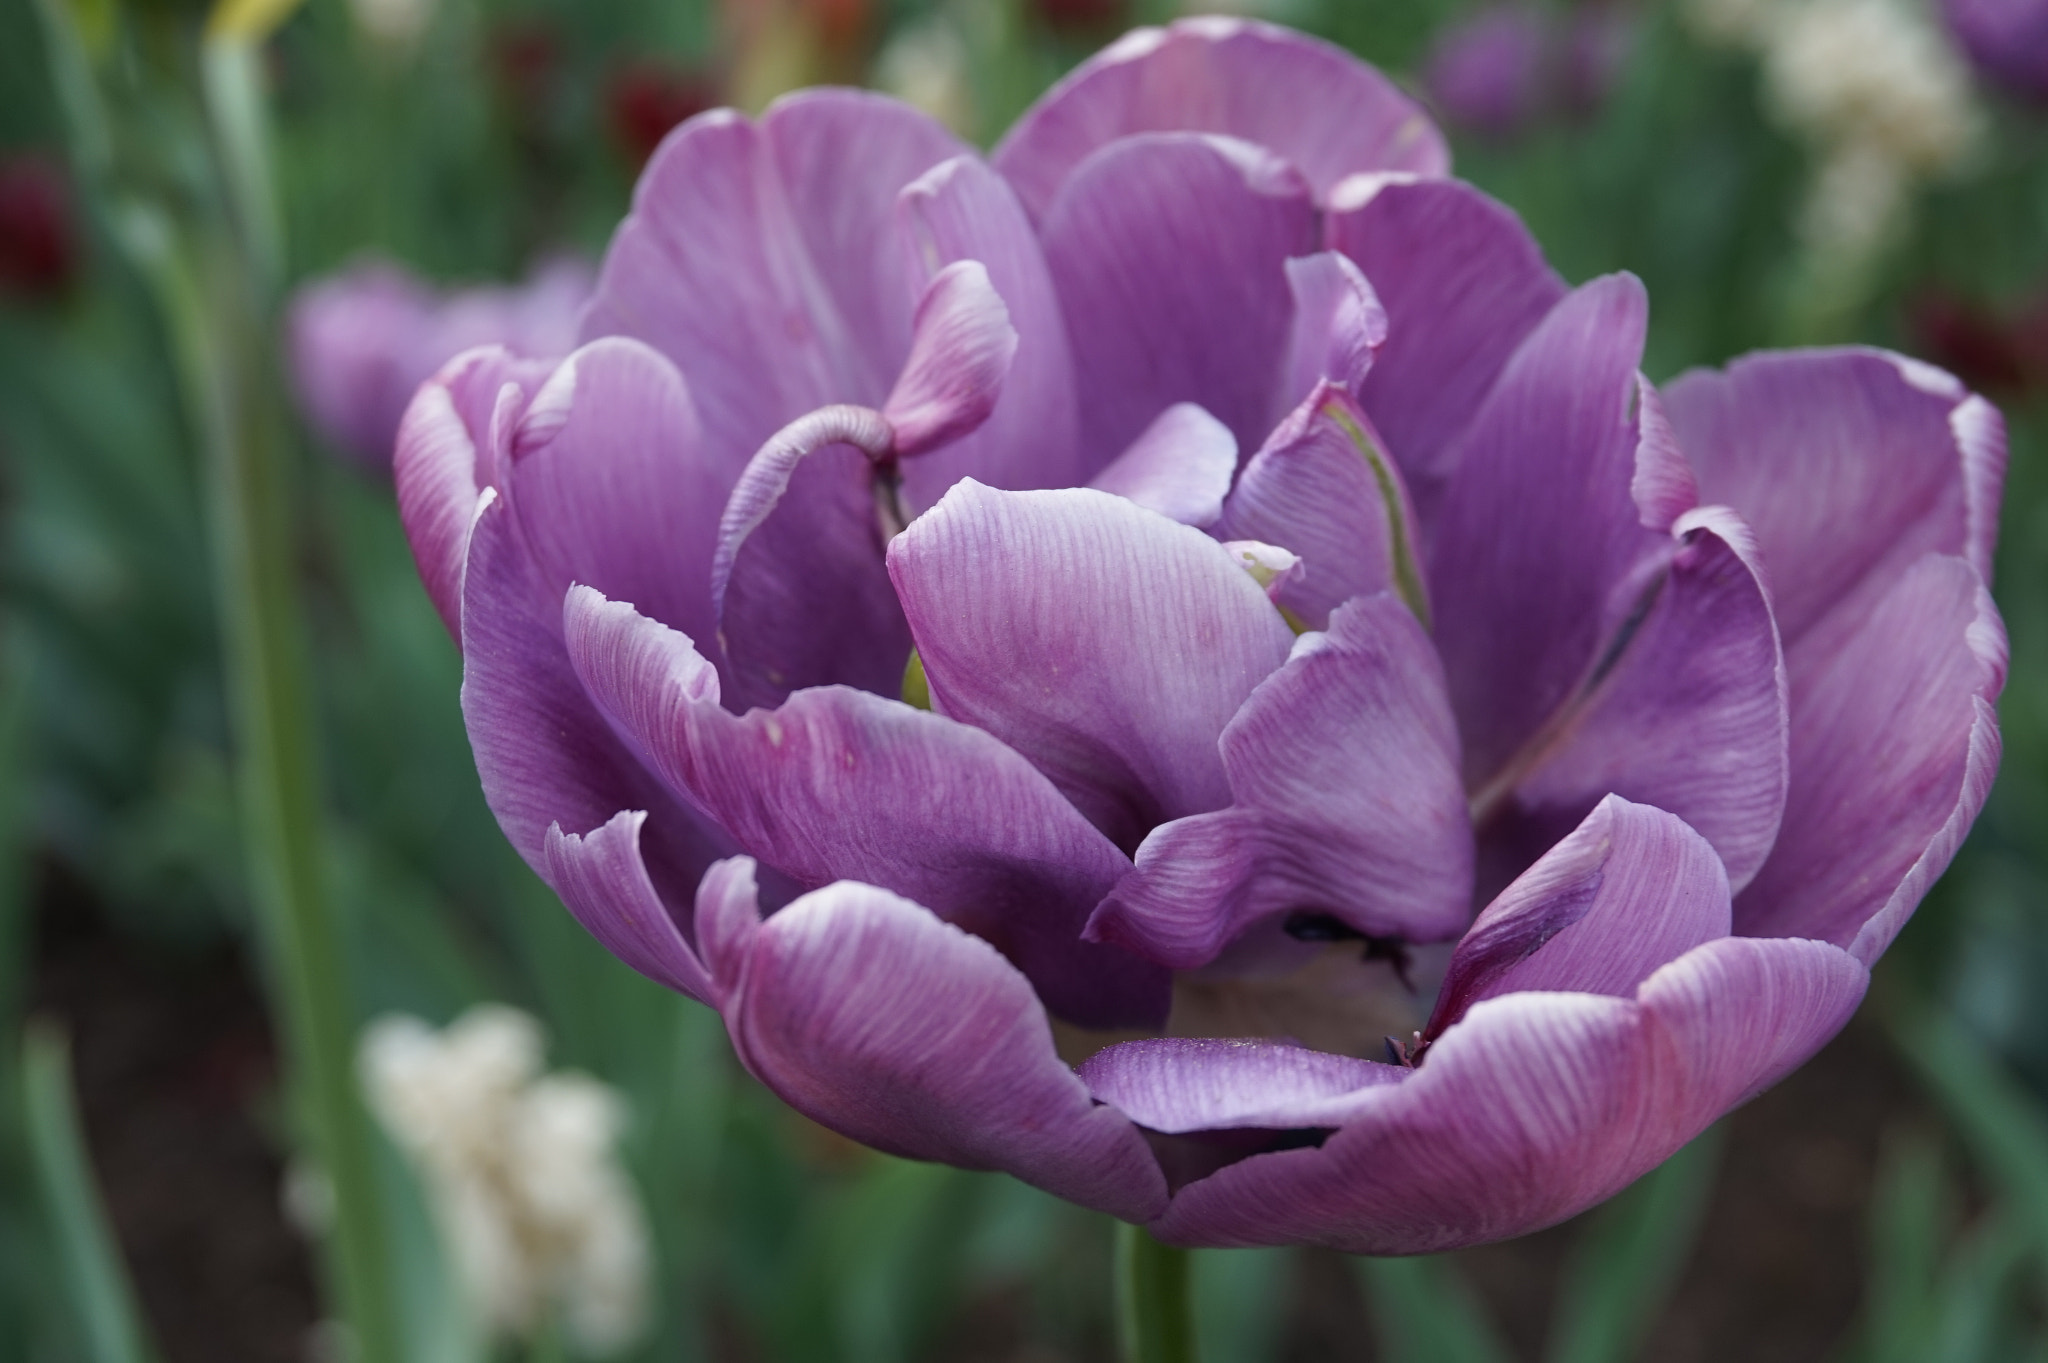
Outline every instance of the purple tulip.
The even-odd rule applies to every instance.
[[[748,1069],[810,1117],[885,1151],[1012,1174],[1189,1246],[1311,1242],[1371,1253],[1430,1251],[1534,1230],[1612,1194],[1817,1049],[1855,1010],[1875,960],[1958,847],[1996,768],[2005,635],[1985,590],[2005,449],[1996,410],[1927,366],[1867,349],[1759,355],[1655,389],[1640,374],[1648,302],[1628,275],[1567,287],[1511,213],[1447,173],[1442,138],[1390,83],[1331,47],[1265,25],[1203,19],[1133,34],[1083,66],[1030,111],[987,162],[905,106],[845,90],[788,97],[756,122],[722,111],[686,123],[653,159],[607,258],[579,350],[557,367],[483,349],[452,362],[413,402],[398,444],[399,499],[423,577],[465,654],[464,710],[486,793],[509,837],[590,931],[636,970],[718,1008]]]
[[[1951,31],[1979,70],[1988,78],[2031,100],[2048,102],[2048,0],[1943,0],[1943,10]]]
[[[1542,113],[1552,35],[1544,15],[1522,4],[1507,4],[1483,10],[1441,32],[1433,46],[1423,76],[1433,105],[1452,123],[1498,138],[1519,131]]]
[[[440,293],[397,265],[371,259],[301,288],[290,306],[287,331],[295,386],[309,421],[330,444],[368,468],[388,468],[400,421],[416,390],[452,357],[480,345],[499,344],[521,355],[559,359],[577,345],[579,316],[594,284],[589,268],[579,260],[560,257],[540,267],[523,285],[471,288]]]

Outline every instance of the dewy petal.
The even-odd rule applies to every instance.
[[[1455,936],[1469,918],[1472,883],[1472,842],[1458,770],[1457,736],[1430,641],[1405,605],[1385,593],[1344,605],[1327,632],[1304,635],[1287,664],[1257,688],[1224,731],[1219,745],[1235,802],[1228,808],[1162,824],[1139,846],[1136,869],[1103,904],[1089,924],[1089,936],[1118,943],[1178,969],[1204,965],[1255,923],[1294,911],[1328,915],[1367,936],[1429,942]]]
[[[1017,332],[1016,354],[988,423],[952,446],[923,455],[904,470],[905,486],[913,510],[931,506],[959,477],[971,475],[993,486],[1020,489],[1077,485],[1087,479],[1077,437],[1077,396],[1066,326],[1037,235],[1008,184],[979,159],[964,155],[935,167],[903,190],[897,205],[897,226],[911,259],[913,277],[921,278],[962,260],[981,261]]]
[[[1024,114],[994,153],[995,166],[1013,183],[1036,218],[1045,219],[1062,185],[1090,155],[1118,138],[1149,132],[1192,131],[1225,134],[1265,146],[1299,167],[1321,197],[1346,175],[1388,170],[1447,175],[1451,161],[1444,140],[1418,105],[1375,69],[1330,44],[1268,24],[1210,16],[1178,21],[1165,29],[1138,29],[1079,66]]]
[[[534,397],[511,432],[509,495],[539,572],[542,609],[552,615],[570,583],[582,583],[635,604],[643,613],[696,637],[707,637],[716,625],[707,587],[724,491],[724,476],[707,457],[691,394],[671,363],[643,343],[612,337],[584,346],[562,362]]]
[[[1154,1038],[1126,1042],[1103,1049],[1079,1067],[1078,1073],[1098,1100],[1112,1105],[1145,1128],[1170,1134],[1241,1128],[1288,1129],[1341,1126],[1356,1095],[1366,1089],[1405,1080],[1414,1072],[1403,1067],[1311,1050],[1291,1044],[1257,1039]]]
[[[1681,445],[1697,472],[1703,499],[1732,506],[1754,529],[1770,571],[1779,624],[1789,647],[1838,609],[1860,621],[1897,578],[1928,552],[1961,555],[1988,581],[2006,453],[2003,422],[1988,402],[1969,396],[1955,380],[1918,362],[1871,349],[1763,353],[1738,360],[1724,372],[1692,371],[1667,386],[1664,399]]]
[[[1506,1238],[1554,1224],[1613,1194],[1679,1149],[1724,1110],[1768,1085],[1840,1029],[1864,994],[1868,973],[1844,951],[1813,941],[1719,939],[1701,946],[1647,978],[1632,1000],[1585,994],[1518,993],[1481,1002],[1437,1043],[1412,1078],[1360,1094],[1358,1114],[1319,1148],[1253,1155],[1179,1191],[1152,1231],[1172,1244],[1224,1246],[1315,1243],[1355,1254],[1419,1254]]]
[[[1660,807],[1684,819],[1716,848],[1737,891],[1748,884],[1773,849],[1783,816],[1789,783],[1787,675],[1757,552],[1746,527],[1725,507],[1688,511],[1673,524],[1675,553],[1612,645],[1618,656],[1583,704],[1572,709],[1558,740],[1513,786],[1514,816],[1542,829],[1573,819],[1609,792]]]
[[[726,1023],[747,1068],[800,1112],[857,1140],[896,1154],[977,1169],[1001,1169],[1060,1197],[1131,1220],[1154,1216],[1165,1203],[1164,1179],[1138,1130],[1115,1109],[1092,1103],[1085,1085],[1059,1060],[1044,1010],[1026,979],[986,943],[942,921],[918,904],[871,886],[841,881],[805,895],[752,929],[749,940],[727,942],[725,957],[740,957],[735,979],[721,969]]]
[[[1459,436],[1517,348],[1567,292],[1567,286],[1545,262],[1540,249],[1512,211],[1461,181],[1365,177],[1338,188],[1326,226],[1328,244],[1351,258],[1372,282],[1388,316],[1388,339],[1357,396],[1386,440],[1428,518],[1451,472]]]
[[[718,677],[687,639],[585,588],[565,601],[564,619],[571,657],[591,696],[668,783],[718,823],[738,846],[807,887],[854,878],[908,895],[997,945],[1027,973],[1054,1012],[1087,1026],[1155,1025],[1166,1012],[1165,973],[1119,950],[1083,943],[1078,934],[1087,915],[1130,864],[1019,756],[985,733],[877,696],[838,687],[797,692],[778,710],[732,716],[719,703]]]
[[[611,952],[643,975],[708,1004],[716,1002],[710,976],[655,889],[639,852],[639,836],[647,815],[637,811],[624,811],[586,835],[567,834],[556,824],[549,829],[543,849],[548,880],[580,923]]]
[[[991,416],[1018,348],[1018,336],[1005,305],[991,284],[987,268],[977,261],[957,261],[937,271],[928,285],[914,315],[912,345],[903,370],[882,410],[891,428],[893,453],[906,457],[925,454],[970,433]]]
[[[1294,320],[1276,422],[1282,418],[1326,381],[1338,385],[1355,397],[1361,391],[1376,353],[1387,339],[1388,315],[1368,281],[1355,264],[1339,252],[1327,251],[1286,261],[1285,267],[1294,302]]]
[[[1206,528],[1218,521],[1237,466],[1238,446],[1230,431],[1196,403],[1178,403],[1162,412],[1126,450],[1090,482],[1090,487],[1115,494],[1182,524]]]
[[[1483,999],[1521,991],[1572,991],[1629,997],[1652,972],[1702,943],[1729,935],[1731,910],[1728,876],[1712,846],[1672,813],[1609,795],[1580,824],[1495,899],[1466,932],[1450,962],[1425,1036],[1433,1040]]]
[[[1782,830],[1769,860],[1736,904],[1736,928],[1747,935],[1810,937],[1848,947],[1867,965],[1881,953],[1951,858],[1983,803],[1998,764],[2000,742],[1993,704],[2005,681],[2006,633],[1978,574],[1959,558],[1929,554],[1896,581],[1844,643],[1820,653],[1813,637],[1789,650],[1791,685],[1791,786]]]
[[[911,626],[936,709],[993,734],[1024,755],[1119,846],[1133,847],[1152,824],[1229,804],[1230,794],[1216,740],[1253,688],[1286,660],[1294,635],[1255,581],[1211,538],[1112,495],[1088,489],[1004,494],[966,479],[890,545],[887,564]]]
[[[399,510],[425,589],[451,634],[459,639],[463,569],[480,491],[495,484],[501,461],[495,442],[510,430],[497,431],[493,419],[501,404],[517,414],[559,361],[520,360],[501,347],[487,347],[459,355],[420,388],[399,427],[393,469]]]
[[[1520,347],[1462,438],[1457,469],[1444,494],[1428,560],[1437,641],[1464,741],[1467,785],[1478,790],[1496,776],[1583,682],[1609,626],[1610,599],[1615,587],[1669,540],[1645,528],[1631,492],[1639,433],[1630,417],[1647,316],[1645,292],[1631,275],[1592,280],[1560,302]]]
[[[699,116],[667,139],[636,186],[633,209],[613,239],[582,331],[586,338],[617,334],[645,340],[676,363],[696,396],[711,458],[729,483],[769,435],[804,413],[836,401],[880,406],[909,349],[914,288],[903,249],[892,229],[899,191],[932,167],[968,150],[933,120],[898,102],[858,91],[829,89],[785,97],[754,123],[726,109]]]
[[[651,883],[666,904],[684,904],[707,863],[730,850],[723,837],[675,800],[620,742],[584,693],[563,650],[558,613],[550,620],[535,613],[541,587],[513,510],[494,493],[485,493],[470,540],[460,620],[464,671],[461,705],[486,800],[511,844],[542,878],[554,884],[546,850],[550,828],[588,832],[610,822],[621,810],[647,811],[638,846]]]
[[[1153,134],[1113,143],[1075,172],[1045,219],[1044,249],[1068,322],[1081,398],[1082,438],[1097,468],[1129,445],[1160,412],[1177,401],[1197,401],[1230,428],[1242,449],[1255,449],[1274,420],[1294,311],[1284,263],[1317,250],[1317,215],[1306,184],[1288,166],[1250,144],[1198,134]]]
[[[1425,622],[1430,612],[1420,571],[1416,524],[1400,475],[1378,440],[1370,422],[1341,388],[1319,384],[1249,462],[1226,502],[1216,533],[1223,539],[1250,539],[1285,546],[1305,560],[1299,580],[1290,586],[1282,602],[1313,628],[1321,628],[1333,610],[1349,599],[1393,588]]]

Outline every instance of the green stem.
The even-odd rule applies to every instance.
[[[1116,1247],[1116,1281],[1120,1345],[1124,1363],[1196,1363],[1198,1358],[1190,1290],[1190,1251],[1164,1246],[1141,1227],[1118,1223]]]

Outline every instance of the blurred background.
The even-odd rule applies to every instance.
[[[282,452],[269,545],[309,659],[320,885],[334,927],[321,964],[367,1100],[396,1327],[406,1358],[1049,1363],[1113,1358],[1109,1224],[1005,1179],[885,1159],[807,1124],[739,1073],[713,1014],[641,980],[590,942],[511,853],[482,803],[456,705],[460,661],[415,578],[388,484],[389,431],[413,384],[474,340],[558,335],[662,134],[693,113],[824,81],[891,90],[986,146],[1061,72],[1130,25],[1180,13],[1160,0],[306,0],[0,0],[0,1170],[0,1363],[342,1360],[351,1350],[315,1280],[332,1197],[302,1161],[307,1107],[287,1094],[281,960],[251,889],[233,768],[235,634],[214,540],[233,518],[208,470],[208,355],[180,316],[220,304],[223,276],[178,274],[216,239],[237,243],[246,398]],[[1198,1254],[1197,1303],[1208,1361],[2048,1360],[2048,244],[2048,6],[2027,0],[1566,0],[1487,7],[1454,0],[1270,0],[1242,8],[1337,40],[1421,94],[1454,135],[1458,172],[1517,208],[1568,279],[1629,268],[1650,286],[1652,378],[1766,346],[1866,340],[1943,364],[2003,406],[2013,455],[1996,589],[2013,637],[2004,771],[1970,843],[1883,965],[1863,1013],[1821,1056],[1609,1206],[1529,1240],[1424,1261],[1366,1261],[1295,1250]],[[397,330],[352,337],[341,297],[380,299]],[[235,132],[266,121],[272,154],[237,156]],[[242,68],[222,64],[202,34],[242,33]]]

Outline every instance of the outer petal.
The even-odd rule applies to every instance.
[[[1288,166],[1247,143],[1194,134],[1153,134],[1109,145],[1072,176],[1044,221],[1045,253],[1066,314],[1080,389],[1083,440],[1097,468],[1131,443],[1160,412],[1177,401],[1197,401],[1229,427],[1243,449],[1255,449],[1275,418],[1294,313],[1284,262],[1318,249],[1316,212],[1306,184]]]
[[[904,189],[897,205],[897,226],[912,259],[912,278],[920,278],[963,260],[981,261],[1017,332],[1017,350],[989,422],[954,445],[922,456],[904,469],[905,485],[914,509],[930,506],[961,476],[973,476],[993,486],[1021,489],[1077,485],[1087,478],[1077,438],[1077,396],[1066,326],[1037,235],[1009,186],[979,159],[961,156],[937,166]]]
[[[1180,403],[1168,408],[1120,455],[1088,485],[1119,496],[1181,523],[1207,529],[1219,519],[1236,469],[1239,449],[1229,430],[1195,403]]]
[[[1231,799],[1215,740],[1253,688],[1285,660],[1294,636],[1255,582],[1214,540],[1115,496],[1087,489],[1003,494],[966,479],[891,544],[887,563],[914,635],[937,709],[993,734],[1030,759],[1112,840],[1130,847],[1156,822],[1223,806]]]
[[[658,353],[636,341],[613,337],[586,345],[560,364],[520,417],[509,436],[510,496],[541,581],[539,608],[552,617],[572,582],[592,586],[687,634],[709,636],[714,620],[708,585],[724,485],[724,474],[707,456],[691,395],[673,366]]]
[[[1420,108],[1381,74],[1336,47],[1275,26],[1225,18],[1184,19],[1165,29],[1137,29],[1078,68],[1021,117],[993,157],[1035,215],[1044,219],[1063,184],[1093,152],[1119,138],[1147,132],[1194,131],[1226,134],[1268,147],[1301,168],[1320,197],[1347,174],[1393,169],[1434,176],[1449,173],[1449,154],[1441,135]]]
[[[512,423],[558,361],[521,361],[497,346],[459,355],[421,387],[400,426],[394,459],[394,476],[400,514],[426,591],[452,635],[459,639],[463,569],[480,491],[494,484],[503,461],[497,445],[508,438]],[[494,419],[502,406],[507,417],[502,423]]]
[[[1429,609],[1420,572],[1416,524],[1399,472],[1387,456],[1369,422],[1342,390],[1324,383],[1278,428],[1248,464],[1228,499],[1217,532],[1219,538],[1253,540],[1284,546],[1304,560],[1299,578],[1286,586],[1282,602],[1312,627],[1320,629],[1333,610],[1351,598],[1393,588],[1426,621]]]
[[[1458,770],[1457,737],[1430,642],[1405,606],[1385,593],[1354,601],[1338,611],[1327,634],[1305,635],[1287,664],[1257,688],[1223,733],[1220,746],[1234,801],[1229,808],[1162,824],[1139,847],[1136,871],[1106,900],[1089,924],[1090,936],[1120,943],[1176,968],[1200,967],[1257,921],[1296,911],[1330,915],[1367,936],[1431,942],[1456,935],[1468,920],[1472,882],[1472,842]]]
[[[1610,650],[1619,652],[1589,689],[1588,699],[1555,715],[1556,744],[1533,757],[1533,767],[1506,775],[1496,785],[1513,782],[1514,817],[1540,830],[1567,823],[1608,792],[1657,806],[1683,818],[1715,847],[1738,890],[1749,883],[1777,841],[1789,784],[1787,676],[1755,547],[1745,526],[1725,508],[1705,508],[1682,515],[1674,525],[1676,552]],[[1474,803],[1484,808],[1492,797],[1483,791]]]
[[[1031,766],[989,735],[892,701],[839,687],[798,692],[779,709],[733,717],[719,705],[717,677],[687,639],[587,590],[577,590],[564,605],[570,655],[589,693],[669,783],[727,830],[737,844],[807,887],[852,877],[912,895],[996,945],[1029,974],[1055,1012],[1090,1026],[1142,1025],[1162,1019],[1167,1004],[1165,973],[1116,949],[1083,944],[1078,935],[1087,913],[1129,865],[1123,856],[1079,816]]]
[[[1814,937],[1849,947],[1866,965],[1876,959],[1950,860],[1988,793],[2001,750],[1993,702],[2005,683],[2005,630],[1975,570],[1956,558],[1930,554],[1899,578],[1848,640],[1817,657],[1818,637],[1791,649],[1791,781],[1783,828],[1769,861],[1737,902],[1736,925],[1743,934]]]
[[[642,974],[702,1002],[715,1003],[711,977],[652,884],[638,848],[645,813],[624,811],[586,835],[565,834],[558,823],[549,829],[543,849],[548,878],[572,913],[608,950]]]
[[[639,846],[652,884],[667,904],[684,904],[706,865],[726,850],[724,839],[674,800],[621,744],[585,695],[563,650],[558,621],[535,614],[540,587],[514,513],[494,494],[486,494],[471,537],[461,617],[464,670],[462,708],[486,799],[515,850],[545,879],[553,880],[545,848],[550,827],[588,831],[606,824],[623,809],[648,811]]]
[[[836,401],[880,406],[908,351],[913,290],[903,252],[891,229],[900,190],[928,169],[967,150],[932,120],[895,101],[849,90],[801,93],[777,102],[757,124],[724,109],[693,119],[667,139],[636,187],[633,210],[613,239],[582,331],[586,338],[615,334],[639,337],[669,357],[685,375],[698,401],[711,458],[729,483],[770,434],[806,412]]]
[[[1357,396],[1386,440],[1428,517],[1454,464],[1457,440],[1517,347],[1568,291],[1512,211],[1459,181],[1370,177],[1345,184],[1334,195],[1326,230],[1329,244],[1349,256],[1372,282],[1388,316],[1388,339]]]
[[[905,899],[871,886],[841,882],[805,895],[753,930],[733,979],[721,970],[728,1030],[750,1070],[803,1113],[858,1140],[897,1154],[982,1169],[1002,1169],[1061,1197],[1132,1220],[1153,1216],[1165,1203],[1164,1179],[1138,1131],[1120,1113],[1092,1102],[1086,1088],[1058,1058],[1044,1011],[1025,978],[989,946]]]
[[[1665,404],[1706,499],[1732,506],[1753,526],[1770,571],[1780,626],[1789,647],[1840,606],[1860,619],[1897,578],[1928,552],[1962,555],[1988,581],[2006,453],[2003,423],[1990,405],[1967,394],[1954,379],[1915,361],[1869,349],[1752,354],[1722,372],[1693,371],[1667,386]]]
[[[1428,563],[1436,632],[1464,742],[1467,784],[1477,789],[1503,768],[1584,680],[1598,644],[1618,622],[1607,620],[1613,588],[1664,542],[1643,526],[1631,494],[1638,435],[1630,414],[1648,309],[1641,285],[1631,276],[1612,276],[1588,283],[1559,304],[1519,349],[1463,438],[1456,475],[1446,490]]]
[[[1242,1128],[1290,1129],[1341,1125],[1358,1095],[1371,1088],[1404,1080],[1414,1072],[1399,1066],[1316,1051],[1285,1043],[1250,1039],[1173,1038],[1135,1040],[1103,1049],[1077,1069],[1096,1098],[1117,1108],[1146,1128],[1170,1134]]]
[[[1841,950],[1814,942],[1723,939],[1700,946],[1650,977],[1632,1000],[1581,994],[1516,993],[1482,1002],[1442,1038],[1412,1078],[1361,1094],[1360,1113],[1320,1147],[1255,1155],[1182,1189],[1151,1229],[1172,1243],[1226,1246],[1309,1242],[1359,1254],[1427,1253],[1522,1234],[1556,1223],[1619,1190],[1674,1152],[1724,1110],[1770,1083],[1840,1029],[1864,993],[1868,974]]]
[[[1678,818],[1662,810],[1609,796],[1580,824],[1492,902],[1464,936],[1450,962],[1426,1036],[1433,1039],[1483,999],[1520,991],[1567,990],[1627,997],[1655,970],[1700,944],[1729,935],[1731,909],[1727,874],[1711,846]]]

